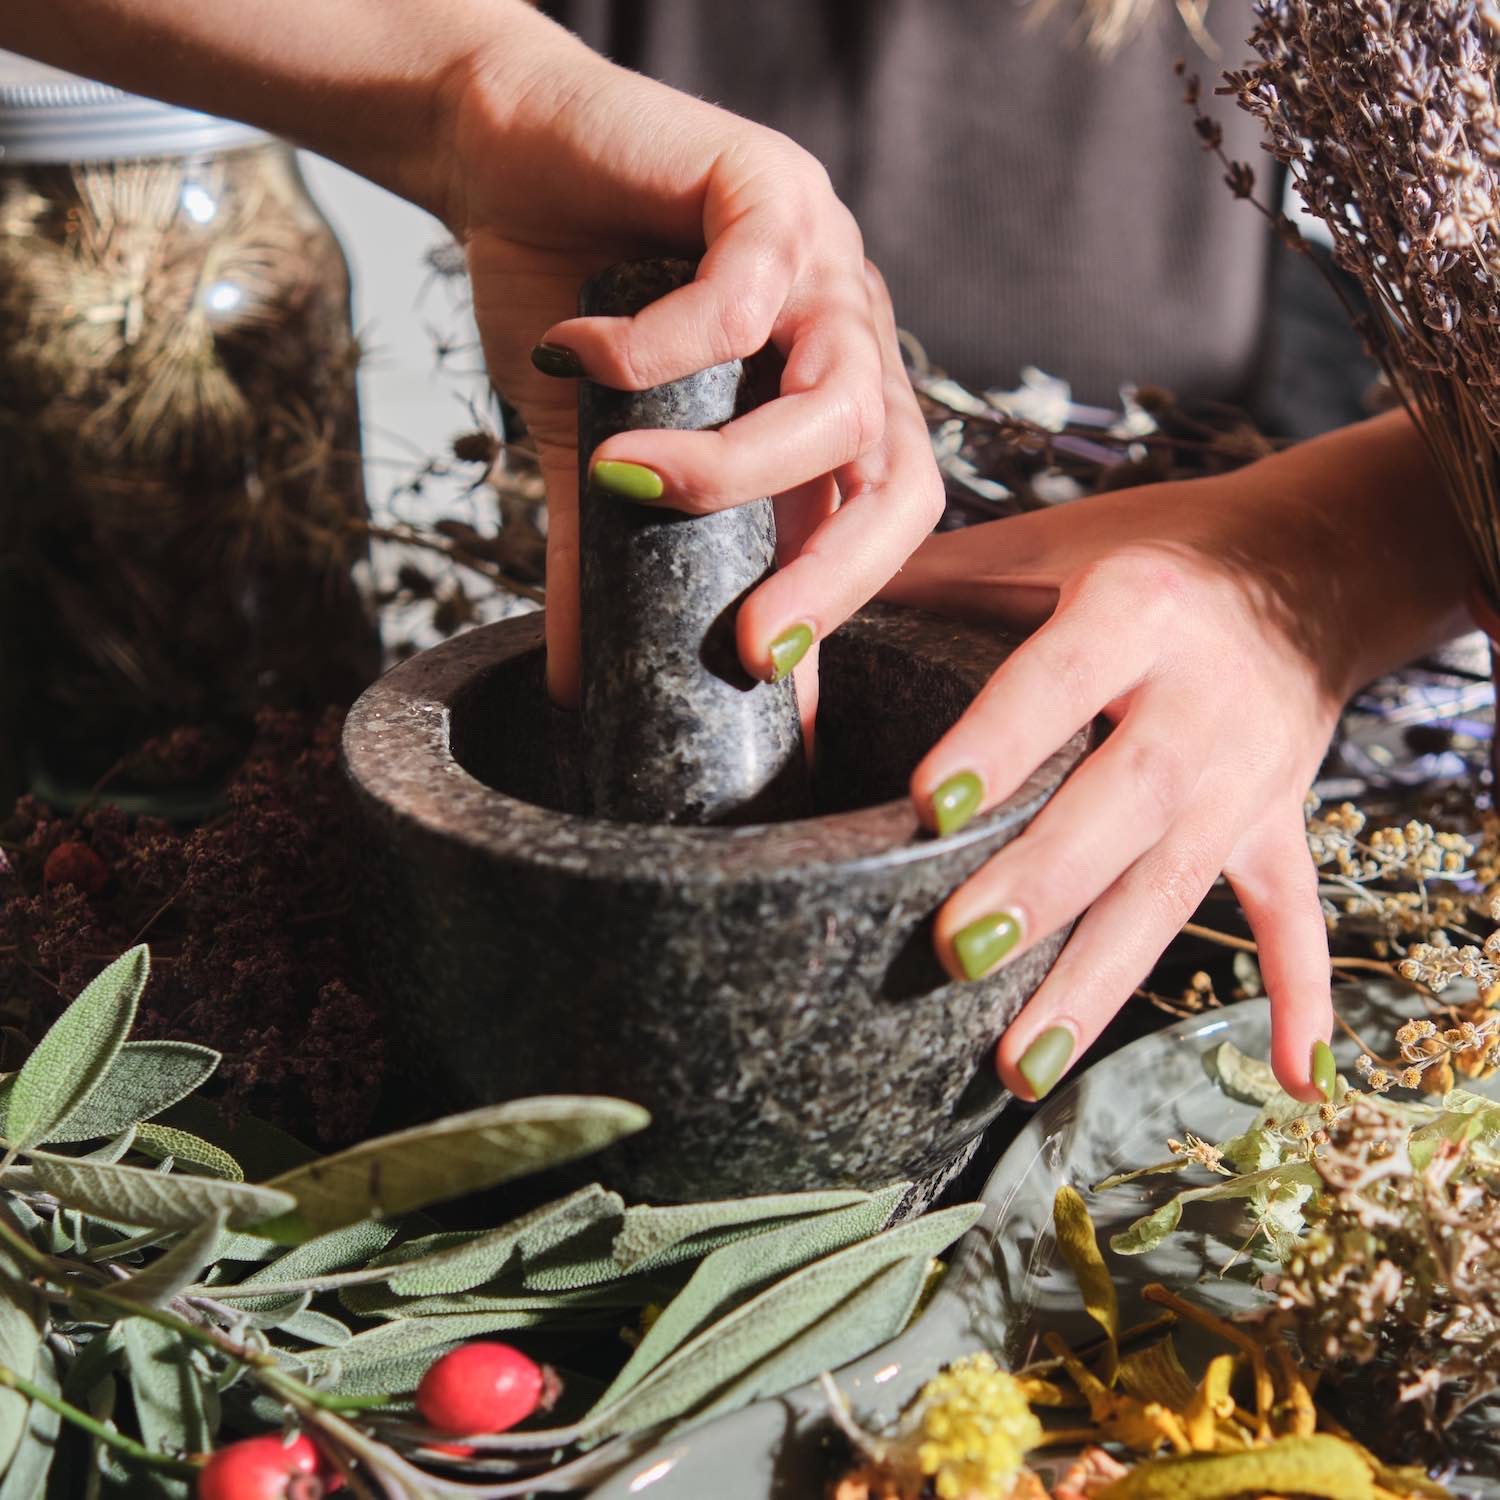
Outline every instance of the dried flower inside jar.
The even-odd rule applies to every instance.
[[[113,772],[114,791],[151,789],[129,752],[146,740],[192,724],[217,748],[210,784],[243,746],[258,704],[309,708],[349,701],[378,668],[377,631],[359,580],[367,547],[347,270],[337,241],[306,192],[289,149],[231,126],[228,149],[200,149],[217,122],[137,102],[183,121],[183,154],[161,155],[173,129],[157,120],[152,154],[78,163],[8,154],[0,179],[0,572],[6,579],[3,631],[27,678],[21,736],[37,791],[68,801]]]

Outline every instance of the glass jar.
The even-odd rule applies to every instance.
[[[201,801],[238,756],[258,707],[346,705],[379,669],[378,636],[365,580],[368,545],[347,266],[336,237],[308,194],[290,148],[246,127],[158,104],[0,55],[0,673],[0,732],[39,797],[69,804],[106,782],[111,801]]]

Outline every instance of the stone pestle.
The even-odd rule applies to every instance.
[[[748,374],[738,359],[641,392],[618,390],[585,380],[579,394],[581,649],[584,792],[592,816],[622,822],[719,826],[774,822],[810,814],[811,799],[794,684],[757,682],[741,665],[735,643],[735,616],[742,599],[775,565],[775,526],[770,499],[760,499],[699,517],[605,493],[588,483],[593,450],[608,437],[640,428],[703,430],[720,426],[749,407]],[[624,261],[596,275],[582,289],[579,312],[586,316],[628,316],[692,280],[696,267],[690,260]]]

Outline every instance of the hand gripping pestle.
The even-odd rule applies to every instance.
[[[644,391],[621,391],[584,379],[579,397],[581,652],[585,791],[592,816],[619,821],[692,825],[766,824],[811,813],[810,793],[794,684],[756,682],[740,664],[735,642],[735,613],[744,598],[775,566],[775,523],[770,499],[759,499],[697,517],[605,493],[588,482],[594,448],[612,435],[647,428],[701,431],[721,426],[751,406],[744,364],[737,359]],[[579,312],[586,316],[628,316],[692,280],[696,266],[689,260],[623,261],[592,278],[582,289]]]

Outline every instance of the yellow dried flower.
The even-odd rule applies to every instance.
[[[957,1361],[925,1384],[918,1401],[919,1421],[915,1436],[917,1461],[923,1474],[930,1478],[939,1500],[958,1500],[963,1497],[1003,1500],[1023,1465],[1025,1454],[1042,1441],[1042,1426],[1031,1410],[1021,1384],[984,1352]]]

